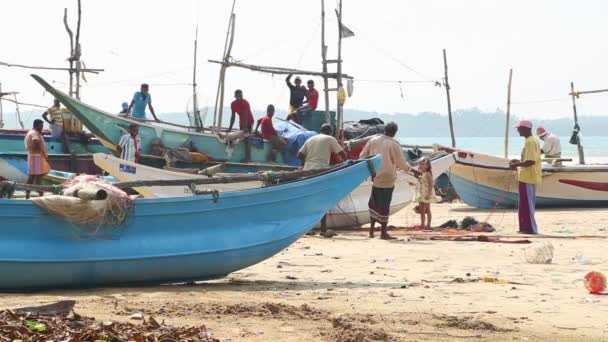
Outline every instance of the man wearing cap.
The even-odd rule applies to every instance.
[[[301,85],[302,82],[300,77],[296,75],[295,82],[294,80],[295,85],[291,83],[292,74],[289,74],[286,79],[286,83],[290,91],[290,104],[288,110],[288,114],[294,113],[297,109],[301,107],[305,98],[307,91],[305,87]]]
[[[128,112],[129,104],[130,103],[124,102],[122,104],[122,109],[119,113],[120,116],[126,116]]]
[[[543,141],[543,145],[541,150],[541,154],[545,154],[545,158],[553,158],[557,159],[561,158],[561,144],[558,136],[549,132],[544,127],[540,126],[536,130],[536,135]],[[551,162],[555,166],[561,165],[561,161],[555,160]]]
[[[538,229],[535,220],[535,210],[536,190],[537,186],[541,184],[542,179],[541,172],[541,151],[538,143],[532,134],[532,123],[527,120],[521,120],[514,126],[520,135],[525,138],[525,143],[521,155],[521,160],[511,160],[510,165],[511,169],[516,169],[518,176],[518,183],[519,203],[518,207],[519,225],[519,232],[525,234],[538,234]]]
[[[345,161],[347,158],[346,154],[336,139],[332,136],[333,130],[332,126],[326,123],[321,126],[319,134],[309,138],[304,144],[298,153],[296,157],[304,162],[303,170],[310,170],[328,167],[330,163],[331,153],[338,153]],[[324,215],[321,221],[321,235],[325,237],[330,237],[336,234],[335,233],[326,229],[326,215]]]

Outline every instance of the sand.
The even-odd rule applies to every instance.
[[[76,299],[75,312],[102,320],[129,321],[129,316],[135,313],[174,325],[206,325],[212,336],[224,341],[365,341],[370,340],[393,341],[523,340],[530,341],[599,341],[607,339],[608,297],[590,294],[584,289],[582,277],[591,270],[608,272],[608,263],[604,252],[608,246],[608,240],[600,238],[566,238],[583,235],[608,236],[607,210],[587,209],[564,209],[560,210],[539,210],[537,216],[541,232],[563,238],[533,238],[531,244],[512,244],[418,240],[409,239],[405,230],[393,231],[400,240],[388,241],[367,238],[366,230],[343,232],[331,239],[308,235],[272,258],[217,281],[163,286],[82,290],[59,290],[25,294],[0,294],[0,309],[48,303],[64,299]],[[498,228],[495,234],[510,235],[517,231],[515,211],[473,210],[462,204],[438,204],[433,206],[434,224],[471,215]],[[554,246],[554,257],[551,264],[530,264],[525,261],[524,250],[548,242]],[[391,225],[411,226],[419,222],[410,206],[391,217]],[[579,253],[593,264],[582,265],[572,260]],[[479,281],[483,277],[499,280],[495,282]]]

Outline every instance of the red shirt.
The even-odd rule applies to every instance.
[[[318,105],[319,94],[317,90],[314,88],[312,89],[307,91],[306,96],[307,100],[307,104],[315,111]]]
[[[239,100],[234,100],[231,104],[231,109],[233,113],[237,113],[239,115],[239,119],[240,129],[242,130],[248,127],[253,126],[254,120],[248,101],[244,99]]]
[[[272,118],[267,115],[265,115],[265,116],[258,120],[259,123],[260,121],[262,135],[263,139],[269,140],[272,136],[277,135],[277,133],[273,126],[272,122]]]

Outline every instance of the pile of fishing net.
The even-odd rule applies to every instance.
[[[48,212],[69,222],[80,225],[116,227],[125,222],[133,205],[134,201],[129,195],[109,182],[98,176],[84,175],[79,175],[67,181],[62,184],[63,190],[61,195],[42,196],[31,200],[36,204],[44,209]]]

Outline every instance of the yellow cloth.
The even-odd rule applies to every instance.
[[[291,105],[289,105],[288,110],[288,114],[291,114],[295,112],[295,107],[294,107]]]
[[[428,171],[422,174],[418,179],[418,184],[416,188],[416,194],[415,201],[421,203],[435,203],[441,201],[436,196],[432,182],[433,177]],[[429,192],[429,181],[431,184],[430,195]]]
[[[48,112],[51,118],[51,120],[54,124],[61,125],[63,124],[63,118],[62,114],[63,112],[60,108],[53,106],[49,108],[48,107]]]
[[[338,101],[340,105],[344,105],[346,98],[346,93],[344,88],[339,86],[337,94]]]
[[[518,167],[518,177],[519,181],[525,183],[529,184],[540,185],[542,181],[541,168],[541,163],[540,148],[539,144],[533,136],[526,137],[524,148],[522,151],[522,162],[530,160],[535,162],[534,165],[527,167]]]

